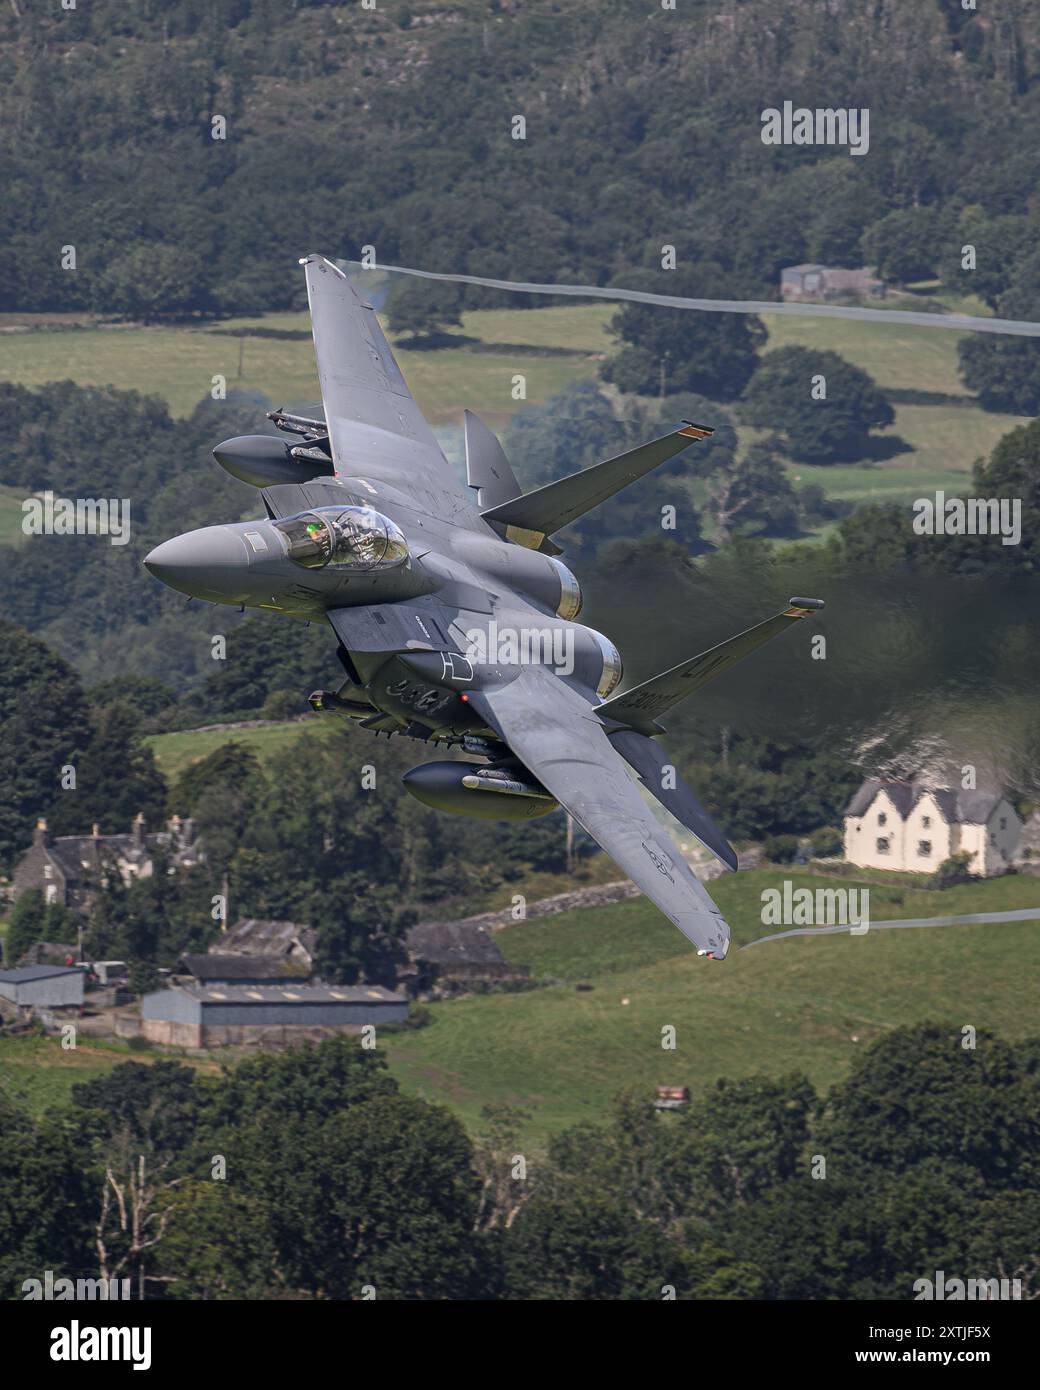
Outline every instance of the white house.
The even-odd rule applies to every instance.
[[[969,871],[982,877],[1004,873],[1017,853],[1023,824],[1008,799],[1001,793],[938,788],[916,781],[872,778],[865,780],[850,802],[844,816],[845,859],[855,865],[924,873],[933,872],[945,859],[959,853],[970,853]]]

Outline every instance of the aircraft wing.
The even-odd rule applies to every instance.
[[[431,430],[413,398],[372,307],[361,298],[343,271],[324,257],[312,255],[303,259],[319,380],[336,471],[347,476],[371,476],[391,481],[404,477],[439,487],[459,485]]]
[[[471,691],[470,704],[530,771],[574,817],[615,862],[698,949],[722,959],[729,949],[730,930],[720,911],[654,817],[588,701],[545,668],[530,665],[509,685],[497,690]]]

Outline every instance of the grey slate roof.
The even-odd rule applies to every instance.
[[[316,947],[316,935],[310,927],[289,921],[266,919],[243,918],[236,922],[210,950],[210,954],[229,954],[255,956],[284,956],[290,951],[296,941],[312,956]]]
[[[865,814],[879,792],[885,790],[902,819],[906,819],[922,795],[930,793],[935,799],[943,816],[949,823],[970,824],[985,824],[1002,797],[1000,793],[977,790],[968,791],[937,788],[920,781],[905,781],[894,779],[869,778],[864,781],[849,802],[844,814],[851,817],[859,817]]]
[[[186,954],[180,958],[184,968],[198,980],[203,982],[217,980],[233,981],[237,979],[248,980],[268,979],[273,982],[283,982],[296,976],[301,978],[303,970],[281,956],[209,953],[205,954]]]
[[[413,926],[406,933],[406,945],[410,956],[435,964],[449,967],[453,965],[504,965],[505,961],[490,932],[484,926],[462,922],[449,923],[424,923]]]

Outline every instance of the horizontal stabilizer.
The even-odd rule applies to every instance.
[[[611,743],[639,775],[640,780],[662,805],[729,869],[737,870],[737,854],[670,761],[664,750],[651,739],[631,729],[622,729],[607,734]]]
[[[598,714],[646,733],[661,732],[655,722],[657,717],[724,672],[796,621],[824,608],[823,600],[808,598],[792,598],[783,612],[627,691],[614,696],[596,708]]]
[[[477,491],[477,503],[482,508],[491,508],[514,499],[520,495],[521,490],[498,437],[474,414],[466,409],[464,417],[466,466],[468,486]]]
[[[485,520],[502,524],[520,534],[514,538],[533,548],[539,548],[538,542],[569,524],[688,447],[694,441],[709,437],[713,432],[710,428],[685,422],[682,428],[620,455],[543,486],[531,492],[482,511]]]

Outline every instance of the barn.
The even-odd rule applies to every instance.
[[[319,1038],[336,1032],[358,1033],[363,1026],[405,1021],[408,1015],[408,1000],[403,996],[379,986],[261,985],[215,985],[198,984],[161,990],[144,996],[141,1002],[141,1032],[148,1040],[167,1045],[200,1048],[246,1043],[277,1046]]]
[[[78,968],[52,965],[32,965],[0,971],[0,997],[20,1007],[37,1007],[48,1008],[81,1006],[84,998],[84,971]]]

